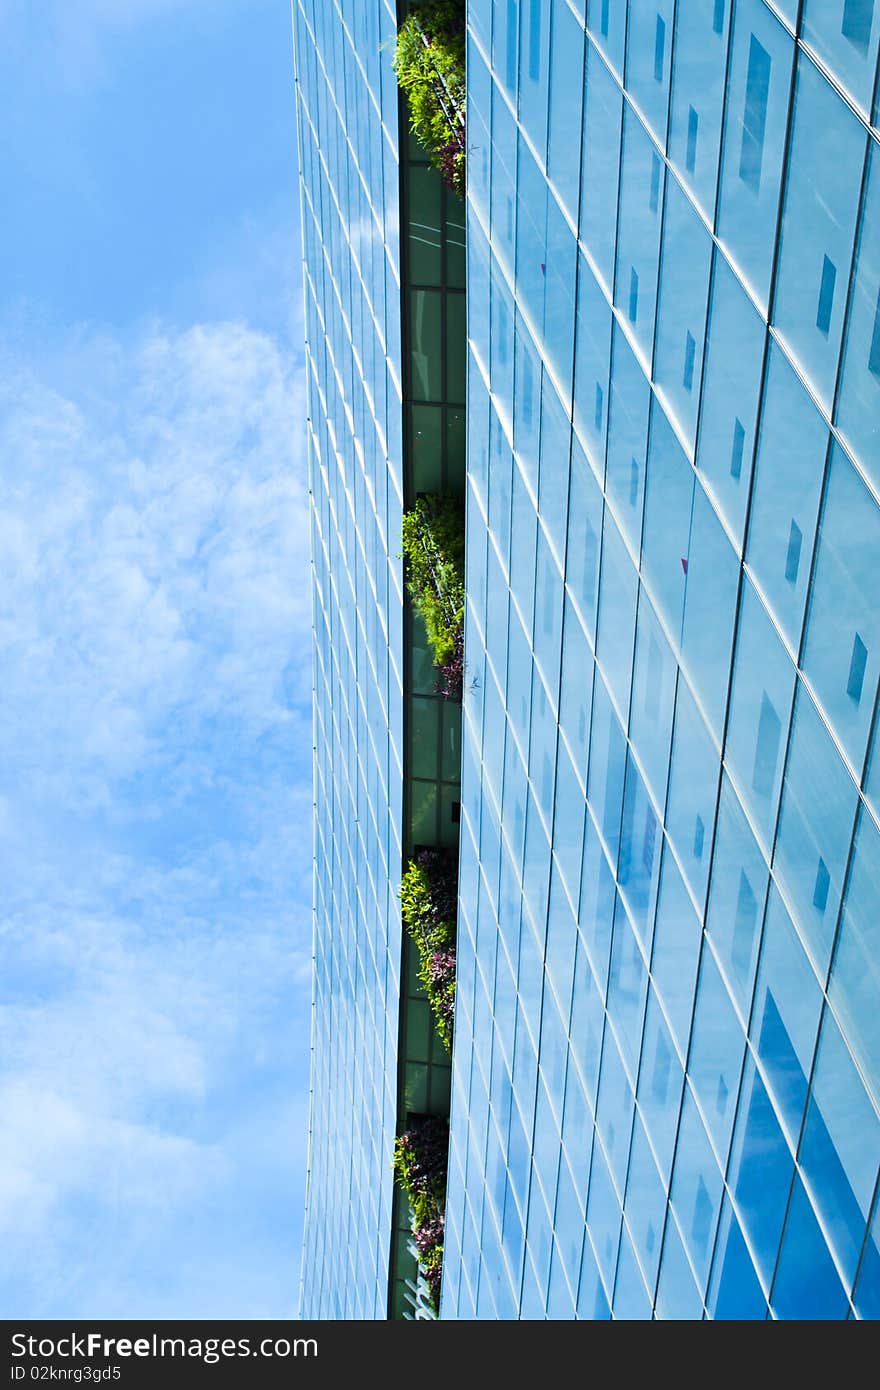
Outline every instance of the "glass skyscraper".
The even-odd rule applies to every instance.
[[[310,1143],[302,1297],[303,1312],[333,1318],[386,1316],[392,1195],[391,1153],[396,1127],[401,938],[398,891],[402,850],[402,574],[399,556],[403,492],[397,87],[386,49],[397,28],[393,9],[381,3],[336,5],[323,0],[305,0],[294,7],[307,347],[314,643],[315,942]]]
[[[877,79],[880,5],[871,0],[469,0],[468,18],[467,373],[467,604],[462,712],[457,983],[442,1318],[874,1318],[880,1311],[880,752],[875,755],[880,651],[880,168]],[[296,10],[309,345],[316,634],[316,960],[313,1112],[303,1314],[385,1316],[388,1305],[392,1137],[400,1125],[400,922],[396,894],[405,846],[403,709],[407,642],[397,550],[410,436],[398,239],[400,119],[386,38],[397,18],[384,4],[303,0]]]

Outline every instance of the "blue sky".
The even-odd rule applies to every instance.
[[[283,1317],[296,1312],[307,1126],[311,835],[310,631],[300,272],[290,14],[283,0],[7,0],[0,7],[0,75],[7,117],[0,128],[4,215],[0,223],[0,808],[0,1307],[5,1317]]]

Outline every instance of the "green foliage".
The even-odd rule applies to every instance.
[[[455,0],[429,0],[412,11],[399,29],[394,64],[399,84],[406,94],[409,107],[411,129],[430,155],[432,163],[442,172],[446,181],[461,197],[465,193],[465,26],[463,5]]]
[[[417,947],[419,958],[419,979],[426,993],[440,1038],[449,1053],[452,1048],[456,957],[457,866],[454,853],[448,850],[424,850],[409,864],[402,881],[400,892],[404,925]]]
[[[436,666],[442,666],[454,660],[463,630],[465,597],[464,576],[464,528],[460,500],[448,494],[432,494],[421,497],[403,517],[403,550],[407,565],[407,583],[415,607],[423,619]]]
[[[394,1154],[394,1173],[409,1202],[412,1213],[412,1228],[419,1255],[419,1263],[428,1284],[435,1310],[439,1308],[444,1236],[449,1133],[448,1121],[440,1117],[428,1116],[418,1121],[396,1139]]]

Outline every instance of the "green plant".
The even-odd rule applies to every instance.
[[[419,1255],[419,1263],[429,1287],[435,1311],[439,1310],[439,1299],[442,1270],[449,1135],[448,1122],[441,1117],[429,1116],[419,1120],[396,1139],[394,1154],[394,1172],[409,1202],[412,1213],[412,1228]]]
[[[428,152],[432,162],[442,173],[446,182],[460,196],[464,196],[466,159],[465,116],[465,22],[463,5],[456,0],[429,0],[411,11],[398,32],[394,63],[399,85],[407,95],[411,129]]]
[[[462,643],[465,597],[464,574],[464,530],[460,499],[448,494],[430,494],[421,497],[403,516],[403,551],[407,564],[407,584],[415,607],[423,619],[434,660],[447,684],[440,692],[451,698],[461,699],[462,661]]]
[[[408,866],[402,880],[400,892],[404,925],[417,947],[419,958],[419,980],[425,990],[439,1035],[447,1050],[451,1052],[453,1031],[456,958],[457,866],[454,851],[440,849],[422,850]]]

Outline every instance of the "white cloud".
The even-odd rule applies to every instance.
[[[195,1292],[155,1283],[171,1251],[192,1284],[196,1246],[181,1247],[194,1222],[236,1209],[242,1229],[223,1258],[241,1261],[243,1305],[267,1312],[271,1273],[251,1257],[245,1212],[256,1222],[265,1203],[299,1202],[298,1152],[304,1137],[310,944],[310,620],[301,381],[271,338],[230,322],[172,332],[155,325],[132,343],[85,333],[50,361],[5,360],[0,389],[0,775],[0,862],[6,906],[0,910],[0,1106],[7,1138],[0,1147],[0,1228],[20,1313],[155,1315],[180,1295],[179,1315],[205,1308]],[[296,1280],[296,1231],[278,1250],[277,1298]],[[241,1118],[260,1098],[263,1148]],[[105,1269],[80,1248],[87,1218]],[[118,1254],[127,1241],[144,1263],[134,1274]]]
[[[272,341],[234,324],[171,335],[152,333],[110,371],[122,400],[98,399],[85,409],[24,374],[6,379],[0,394],[0,456],[15,463],[0,483],[0,660],[11,675],[0,692],[0,747],[10,733],[18,746],[24,718],[29,746],[57,744],[65,750],[53,771],[62,781],[86,764],[108,779],[134,773],[163,754],[162,733],[171,719],[237,714],[257,733],[291,717],[277,701],[278,675],[292,659],[308,670],[307,494],[301,461],[294,456],[303,412],[298,394]],[[107,344],[81,345],[73,389],[79,389],[95,358],[98,376],[106,373]]]

